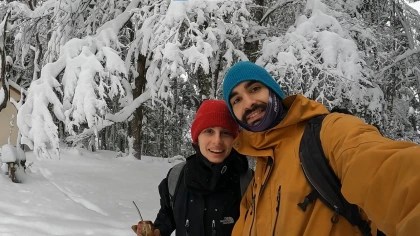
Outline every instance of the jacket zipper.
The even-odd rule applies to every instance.
[[[251,228],[250,226],[249,236],[251,236],[253,226],[256,214],[255,199],[255,195],[253,192],[252,199],[251,203],[252,211],[250,214],[252,215]]]
[[[274,227],[273,230],[272,235],[275,236],[275,231],[277,223],[277,221],[279,214],[280,204],[281,190],[281,186],[279,186],[277,194],[277,202],[276,211],[276,215],[274,223]]]
[[[269,178],[271,175],[273,163],[273,159],[271,158],[269,158],[267,163],[266,172],[264,176],[265,177],[263,181],[264,181],[261,186],[261,188],[259,192],[259,197],[260,197],[262,193],[266,186],[266,182],[267,183]]]
[[[258,197],[260,198],[261,195],[266,186],[266,184],[271,174],[273,162],[273,160],[270,156],[267,161],[266,168],[263,182],[261,185],[260,192],[259,190]],[[255,195],[253,195],[252,202],[253,211],[254,213],[249,234],[251,236],[253,231],[255,218],[256,216],[256,206]]]
[[[254,177],[253,180],[252,184],[249,185],[252,185],[251,190],[252,197],[254,194],[255,179]],[[247,208],[244,219],[245,222],[248,217],[248,215],[250,212],[250,208],[251,207]]]

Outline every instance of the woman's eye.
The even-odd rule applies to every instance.
[[[211,134],[214,132],[212,129],[207,129],[203,131],[204,133]]]
[[[231,132],[227,131],[222,131],[222,135],[227,136],[233,136],[233,134]]]

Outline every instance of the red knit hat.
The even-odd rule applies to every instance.
[[[234,138],[236,137],[239,131],[239,127],[238,125],[231,115],[229,110],[226,104],[223,100],[205,100],[198,109],[191,127],[191,135],[193,143],[197,143],[199,134],[205,129],[212,127],[221,127],[228,130],[232,133]]]

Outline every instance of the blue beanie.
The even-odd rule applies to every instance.
[[[280,99],[284,99],[286,97],[280,86],[273,78],[264,68],[249,61],[242,61],[237,63],[230,68],[225,75],[223,85],[223,97],[233,115],[231,104],[230,105],[229,97],[233,89],[240,83],[246,81],[256,81],[260,82],[266,86],[274,92]]]

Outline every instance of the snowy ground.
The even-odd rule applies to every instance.
[[[84,150],[74,149],[62,149],[60,160],[37,160],[32,153],[27,153],[27,162],[32,162],[30,169],[24,176],[23,183],[18,184],[14,183],[3,173],[0,177],[0,236],[41,236],[54,235],[79,236],[84,235],[135,236],[130,227],[140,219],[132,202],[134,199],[140,208],[144,219],[154,220],[159,206],[159,197],[157,187],[168,171],[175,163],[168,163],[168,159],[145,157],[141,161],[126,157],[116,158],[116,152],[100,151],[93,153]]]

